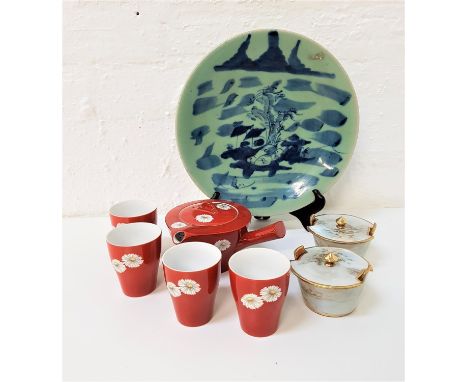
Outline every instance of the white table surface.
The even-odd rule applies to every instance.
[[[130,299],[121,293],[117,278],[108,258],[105,236],[111,227],[107,218],[64,218],[64,288],[63,292],[64,376],[66,380],[214,380],[226,379],[289,380],[402,380],[404,372],[404,209],[382,209],[378,210],[346,211],[378,222],[378,226],[375,239],[370,246],[367,257],[374,266],[374,272],[367,277],[360,305],[353,314],[340,318],[326,318],[313,313],[303,303],[296,277],[291,275],[290,288],[283,309],[279,329],[273,336],[262,338],[250,337],[240,329],[234,302],[230,292],[228,273],[222,274],[213,318],[207,325],[196,328],[184,327],[177,322],[160,268],[156,290],[148,296]],[[288,215],[280,217],[285,221],[287,231],[286,238],[258,245],[279,250],[292,259],[293,249],[300,245],[313,246],[314,242],[312,235],[303,230],[297,219]],[[163,232],[163,251],[172,245],[161,217]],[[259,227],[267,223],[255,221],[250,227]]]

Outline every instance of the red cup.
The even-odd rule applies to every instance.
[[[131,297],[140,297],[149,294],[156,288],[157,274],[161,250],[161,229],[157,225],[144,222],[140,222],[121,225],[111,230],[107,236],[107,245],[112,264],[118,276],[121,287],[124,294]]]
[[[144,222],[156,224],[157,220],[157,209],[153,204],[145,201],[137,200],[128,200],[116,204],[111,207],[109,212],[111,224],[115,227],[121,224],[124,224],[140,222]]]
[[[232,293],[236,304],[241,327],[249,335],[257,337],[264,337],[272,335],[278,328],[281,310],[288,291],[290,268],[290,261],[281,253],[270,249],[262,248],[249,248],[236,253],[229,259],[229,273]]]
[[[221,251],[214,245],[202,242],[187,242],[172,247],[163,254],[162,260],[166,285],[171,295],[173,304],[178,321],[183,325],[191,327],[201,326],[209,322],[213,315],[215,299],[218,288],[221,269]]]

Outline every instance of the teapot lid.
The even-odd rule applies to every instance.
[[[370,263],[362,257],[349,250],[335,247],[313,247],[305,248],[302,246],[296,249],[294,253],[296,260],[292,261],[291,268],[294,274],[304,281],[324,287],[343,288],[353,287],[362,284],[368,272],[373,270]]]
[[[251,213],[247,208],[239,204],[229,201],[208,199],[206,200],[199,200],[186,203],[178,206],[169,211],[165,218],[166,223],[169,229],[174,230],[189,232],[193,235],[208,235],[235,231],[247,226],[251,219]]]
[[[309,231],[323,239],[343,244],[348,243],[362,243],[373,239],[376,228],[376,223],[372,223],[364,219],[352,215],[342,214],[323,214],[319,215],[312,215],[309,228],[308,226]]]

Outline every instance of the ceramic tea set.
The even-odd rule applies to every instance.
[[[134,297],[147,295],[156,288],[157,269],[161,258],[165,281],[179,322],[187,327],[207,324],[213,315],[214,303],[221,273],[227,271],[242,330],[251,335],[260,337],[272,335],[278,328],[281,310],[287,295],[291,272],[298,278],[304,302],[309,309],[324,316],[339,317],[349,314],[356,308],[367,276],[373,268],[364,256],[375,234],[376,224],[349,214],[318,214],[325,204],[324,193],[335,183],[351,159],[358,133],[358,110],[356,96],[348,77],[336,59],[319,44],[295,33],[273,30],[259,30],[233,38],[216,49],[199,64],[187,82],[179,103],[176,134],[180,156],[188,173],[195,183],[210,199],[188,202],[172,208],[164,218],[174,245],[161,256],[161,230],[157,225],[157,207],[145,201],[130,200],[113,205],[109,213],[113,229],[106,238],[112,264],[125,294]],[[283,238],[286,232],[284,223],[279,221],[254,231],[247,230],[253,216],[261,221],[282,213],[294,214],[314,237],[317,247],[304,248],[299,242],[292,261],[280,252],[264,248],[246,248],[252,245]]]

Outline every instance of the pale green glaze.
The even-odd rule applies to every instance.
[[[287,60],[297,41],[301,40],[297,56],[304,65],[311,70],[336,74],[335,79],[283,72],[249,71],[241,69],[224,71],[215,71],[214,66],[222,64],[234,55],[249,33],[245,33],[226,42],[208,55],[196,68],[188,80],[181,97],[177,115],[177,139],[179,151],[185,167],[194,182],[207,196],[211,196],[217,186],[213,180],[213,174],[226,174],[237,177],[237,181],[233,184],[219,186],[222,198],[233,199],[222,195],[224,190],[239,197],[248,196],[249,202],[234,200],[247,206],[255,216],[267,216],[296,210],[312,202],[314,197],[311,191],[316,188],[323,194],[334,184],[348,164],[354,149],[358,132],[358,107],[355,93],[351,83],[343,68],[331,54],[318,44],[300,35],[279,30],[279,46]],[[244,140],[249,142],[250,147],[254,147],[255,139],[246,139],[241,136],[221,136],[217,134],[219,126],[243,120],[243,125],[254,125],[254,128],[261,128],[259,119],[251,120],[246,114],[253,106],[262,109],[263,105],[256,102],[245,107],[246,113],[234,116],[223,120],[219,119],[223,110],[237,105],[244,95],[257,92],[281,79],[276,91],[282,90],[287,99],[302,102],[315,102],[313,106],[297,112],[292,120],[285,122],[273,158],[278,158],[286,148],[280,143],[295,133],[301,139],[309,141],[308,148],[321,148],[333,154],[338,153],[343,159],[331,166],[325,162],[323,166],[300,162],[290,164],[283,159],[279,165],[292,168],[288,170],[280,169],[269,178],[267,171],[257,170],[250,177],[242,176],[242,169],[229,167],[236,161],[232,158],[220,159],[221,154],[226,151],[228,143],[235,148]],[[348,118],[342,126],[336,127],[324,124],[319,132],[332,131],[341,134],[341,141],[335,148],[313,140],[317,132],[307,130],[300,125],[295,131],[283,131],[295,122],[319,117],[324,109],[337,111]],[[317,94],[311,91],[290,91],[284,88],[292,78],[310,81],[314,90],[318,84],[330,85],[347,92],[351,95],[350,100],[342,106],[335,100]],[[247,53],[250,60],[255,60],[268,49],[268,30],[253,31]],[[197,98],[217,96],[216,107],[197,115],[193,115],[193,105]],[[197,160],[203,157],[206,150],[210,144],[214,144],[211,155],[219,158],[214,160],[215,167],[203,170],[197,167]],[[270,206],[251,207],[250,201],[255,202],[273,190],[284,193]],[[238,87],[241,77],[258,77],[262,85],[251,88]],[[191,139],[193,130],[204,125],[209,126],[209,131],[196,146],[196,139]],[[286,184],[279,175],[292,173],[303,174],[303,178],[295,178],[292,184]],[[198,85],[211,80],[213,88],[198,96]],[[335,176],[329,177],[319,175],[328,167],[335,167],[340,172]],[[228,79],[235,79],[235,85],[224,94],[220,94]],[[223,106],[229,95],[235,92],[238,96],[228,108]],[[309,185],[310,176],[318,177],[318,182],[314,185]],[[265,159],[258,160],[254,157],[247,160],[257,163],[265,163]],[[321,53],[324,58],[318,59]]]

